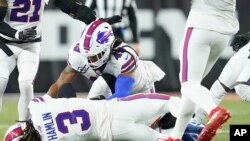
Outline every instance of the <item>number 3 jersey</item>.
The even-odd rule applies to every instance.
[[[107,109],[107,101],[103,100],[104,101],[93,101],[85,99],[79,98],[72,98],[68,99],[64,98],[54,99],[47,95],[42,96],[44,97],[38,97],[32,100],[29,105],[29,109],[34,126],[41,136],[43,141],[77,141],[96,140],[100,140],[107,141],[112,139],[111,132],[110,122],[111,118],[110,113]]]
[[[139,60],[138,56],[134,50],[131,47],[124,43],[112,48],[110,59],[101,67],[97,69],[90,68],[87,58],[80,53],[80,49],[79,43],[75,43],[71,48],[68,53],[68,59],[67,57],[68,65],[69,65],[74,69],[89,79],[94,81],[95,79],[103,73],[107,73],[117,77],[119,75],[123,73],[127,73],[134,72],[133,79],[134,77],[135,82],[132,90],[131,93],[146,92],[150,92],[147,90],[149,90],[154,82],[157,81],[161,80],[164,76],[165,74],[157,65],[150,61],[145,61]]]
[[[41,36],[41,20],[43,13],[45,5],[49,0],[6,0],[8,5],[7,13],[4,20],[7,23],[13,28],[17,30],[21,30],[36,26],[38,37]],[[0,35],[6,39],[10,40],[14,40],[14,39],[0,34]]]

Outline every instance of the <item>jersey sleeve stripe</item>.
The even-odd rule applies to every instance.
[[[132,62],[135,60],[131,57],[130,58],[123,66],[122,64],[122,69],[124,69],[128,67],[131,63]]]
[[[43,98],[39,96],[39,97],[36,98],[38,99],[43,102],[44,102],[44,98]]]
[[[131,71],[135,68],[136,68],[136,64],[134,60],[126,69],[122,69],[121,73],[127,73]]]
[[[39,102],[39,100],[35,98],[36,99],[32,99],[32,101],[37,102]]]
[[[37,102],[44,102],[44,98],[40,96],[38,97],[37,97],[33,99],[32,100],[32,101]]]

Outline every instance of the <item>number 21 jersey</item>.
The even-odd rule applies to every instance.
[[[8,8],[7,13],[5,17],[5,22],[7,23],[13,28],[17,30],[21,30],[32,27],[36,26],[38,28],[36,28],[38,36],[42,35],[41,34],[41,19],[44,11],[45,3],[48,1],[46,0],[6,0],[8,5]],[[0,35],[7,39],[12,40],[14,40],[13,39],[6,36]]]

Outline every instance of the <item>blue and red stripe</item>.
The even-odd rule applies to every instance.
[[[10,141],[19,136],[23,134],[23,131],[21,127],[18,127],[13,130],[11,131],[13,132],[8,133],[5,138],[6,141]]]
[[[84,43],[84,48],[85,50],[89,50],[90,45],[90,41],[93,33],[98,26],[104,22],[100,20],[96,20],[98,21],[93,22],[90,26],[85,36]]]
[[[154,99],[165,100],[169,100],[171,96],[163,94],[154,93],[150,94],[146,94],[140,93],[138,94],[132,95],[124,98],[120,98],[117,100],[122,101],[129,101],[139,99],[145,99],[143,98],[150,99]]]
[[[193,29],[194,28],[188,28],[187,32],[186,33],[184,44],[183,52],[182,61],[183,61],[182,64],[182,78],[181,76],[182,80],[181,81],[182,83],[187,81],[188,79],[188,48],[190,39]]]

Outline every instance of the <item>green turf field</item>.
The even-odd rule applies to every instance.
[[[218,132],[216,136],[213,141],[229,141],[229,124],[250,124],[250,112],[249,108],[250,104],[240,100],[239,99],[238,97],[235,98],[231,96],[231,97],[226,98],[222,104],[225,107],[231,110],[232,117],[228,123],[224,125],[222,129],[218,131]],[[17,100],[5,100],[3,104],[4,104],[4,106],[2,111],[0,114],[0,141],[3,140],[3,137],[7,129],[10,125],[14,124],[16,119],[17,119]]]

